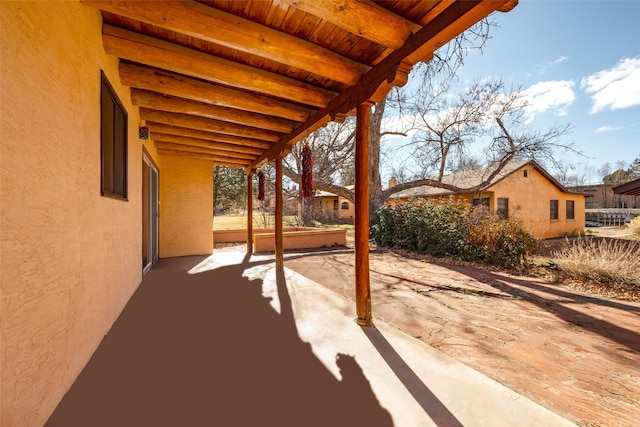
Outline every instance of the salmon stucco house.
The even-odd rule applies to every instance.
[[[340,195],[326,191],[316,190],[312,203],[317,212],[315,213],[319,221],[330,223],[349,223],[353,224],[355,212],[355,208],[353,202]],[[353,192],[354,187],[353,185],[344,187]]]
[[[571,192],[566,189],[535,161],[525,161],[523,162],[510,162],[484,187],[476,191],[457,193],[451,190],[428,186],[420,186],[400,191],[391,195],[388,202],[394,204],[418,197],[436,201],[451,197],[460,198],[474,204],[481,204],[507,218],[517,218],[539,238],[549,238],[584,232],[585,222],[584,194]],[[473,188],[487,179],[492,169],[477,169],[445,175],[441,182],[461,188]]]
[[[393,87],[405,84],[414,65],[431,59],[435,50],[493,12],[509,12],[518,0],[442,1],[267,1],[263,0],[139,1],[70,0],[66,1],[0,1],[0,286],[0,373],[1,377],[0,426],[38,427],[45,424],[158,258],[212,254],[213,169],[217,164],[245,169],[249,196],[253,177],[266,161],[275,164],[275,271],[283,272],[282,234],[282,158],[303,138],[333,120],[356,114],[356,315],[359,325],[372,325],[368,269],[368,128],[372,106],[383,99]],[[247,254],[252,255],[252,222],[248,215]],[[248,212],[252,212],[252,198],[247,196]]]

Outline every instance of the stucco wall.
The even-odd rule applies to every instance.
[[[527,225],[538,237],[545,238],[562,236],[566,233],[583,233],[585,223],[584,196],[580,194],[565,193],[561,191],[536,170],[530,167],[526,167],[528,177],[524,176],[524,170],[518,170],[489,189],[493,192],[491,200],[491,210],[495,211],[497,207],[497,198],[509,198],[509,216],[523,220]],[[559,211],[557,220],[550,220],[550,200],[558,200]],[[566,219],[566,200],[574,200],[574,219]]]
[[[0,206],[1,370],[0,426],[42,426],[91,356],[141,281],[141,184],[142,142],[137,138],[138,112],[130,103],[129,90],[120,84],[116,58],[106,55],[102,47],[100,12],[76,2],[4,2],[0,3],[1,27],[1,85]],[[102,68],[128,112],[129,125],[128,202],[102,196],[100,190],[100,72]]]
[[[210,161],[189,157],[165,155],[160,155],[160,257],[211,254],[213,250],[212,234],[213,222],[213,166]]]

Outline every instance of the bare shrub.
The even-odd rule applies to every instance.
[[[627,227],[633,236],[640,238],[640,216],[636,216],[628,225],[627,223]]]
[[[557,263],[564,273],[576,278],[592,280],[602,284],[611,284],[640,286],[640,242],[614,239],[579,238],[571,242],[567,241],[567,245],[561,249],[552,253]]]

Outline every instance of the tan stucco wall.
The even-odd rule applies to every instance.
[[[481,198],[488,198],[490,211],[497,212],[497,198],[507,198],[509,205],[509,217],[521,220],[523,224],[539,238],[561,237],[567,234],[584,233],[585,219],[585,204],[583,195],[563,192],[555,186],[533,167],[527,166],[528,177],[524,177],[524,169],[516,171],[484,192]],[[472,196],[468,195],[455,195],[424,197],[435,202],[454,198],[471,202]],[[550,200],[558,200],[559,210],[559,217],[556,221],[550,219]],[[566,219],[566,200],[574,200],[574,219]],[[405,202],[410,199],[392,199],[385,202],[391,206]],[[475,198],[481,197],[476,194]]]
[[[557,237],[572,233],[583,233],[585,223],[584,196],[580,194],[565,193],[561,191],[544,177],[541,173],[530,167],[526,167],[529,176],[524,177],[524,170],[518,170],[490,188],[493,193],[490,209],[495,212],[497,205],[497,198],[509,198],[509,216],[521,219],[540,238]],[[559,211],[558,220],[550,220],[550,200],[558,200]],[[566,200],[574,200],[575,219],[566,219]]]
[[[161,258],[177,256],[211,254],[213,250],[212,232],[213,222],[213,166],[211,162],[193,157],[186,157],[166,155],[160,155],[160,254]]]
[[[343,219],[354,218],[355,216],[355,205],[347,199],[341,196],[338,197],[339,207],[339,218]],[[347,202],[349,207],[348,209],[342,209],[342,206],[343,202]]]
[[[1,377],[0,426],[42,426],[91,356],[141,281],[141,182],[142,142],[137,138],[138,110],[130,104],[129,90],[120,84],[116,58],[106,55],[102,47],[100,12],[76,2],[4,2],[0,3],[1,24],[0,89],[0,247]],[[129,202],[102,197],[100,193],[100,72],[102,68],[128,111],[129,127]]]

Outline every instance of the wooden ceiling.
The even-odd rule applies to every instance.
[[[164,1],[103,1],[82,0],[83,4],[100,9],[103,17],[103,42],[105,51],[120,58],[120,77],[123,84],[131,87],[132,103],[140,107],[140,119],[144,120],[159,153],[195,156],[212,160],[216,164],[253,169],[288,152],[295,143],[331,120],[340,120],[362,102],[382,100],[393,86],[404,84],[413,65],[431,58],[433,51],[494,11],[509,11],[517,4],[517,0],[454,1],[450,0],[211,0],[172,2]]]

